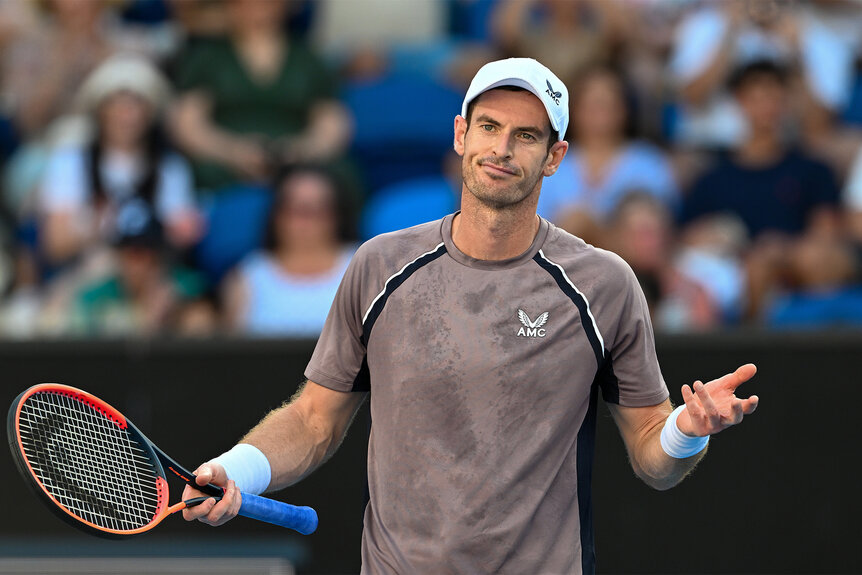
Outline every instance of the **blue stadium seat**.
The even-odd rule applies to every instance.
[[[409,227],[440,218],[456,210],[458,206],[457,192],[443,176],[427,176],[399,182],[380,190],[367,203],[363,211],[360,228],[363,241],[377,235]]]
[[[197,247],[195,253],[196,263],[214,285],[220,281],[226,272],[250,252],[262,245],[267,220],[274,194],[268,188],[256,186],[237,186],[217,192],[202,204],[207,227],[205,235]]]
[[[461,0],[448,0],[450,12],[450,32],[454,37],[473,42],[492,45],[494,41],[491,28],[492,16],[497,4],[497,0],[471,0],[466,2]]]
[[[452,147],[453,122],[460,109],[462,94],[432,79],[411,74],[387,76],[380,80],[352,83],[345,88],[344,100],[354,115],[356,130],[353,147],[354,154],[364,167],[369,188],[375,190],[395,182],[419,176],[439,173],[442,157]]]

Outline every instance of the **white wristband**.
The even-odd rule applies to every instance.
[[[271,469],[269,461],[259,449],[252,445],[243,443],[235,446],[230,450],[210,461],[220,464],[224,469],[228,478],[233,480],[241,492],[257,495],[264,492],[269,486],[271,479]]]
[[[692,437],[685,434],[677,427],[677,419],[679,415],[685,407],[684,405],[676,408],[668,417],[662,430],[660,437],[661,446],[665,452],[671,457],[679,459],[688,458],[702,451],[707,445],[709,440],[709,436],[699,437]]]

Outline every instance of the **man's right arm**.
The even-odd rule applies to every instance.
[[[271,412],[239,442],[254,445],[267,457],[271,470],[271,479],[267,491],[278,490],[295,483],[307,476],[328,459],[338,448],[355,414],[365,398],[366,394],[334,391],[309,380],[292,401]],[[196,471],[198,484],[203,485],[209,482],[226,487],[225,497],[217,504],[213,499],[197,506],[183,511],[184,518],[189,521],[197,519],[212,525],[220,525],[234,517],[238,512],[241,501],[239,494],[227,477],[221,465],[214,463],[205,463]],[[182,495],[184,500],[205,495],[187,485]]]

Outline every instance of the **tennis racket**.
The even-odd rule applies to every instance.
[[[91,534],[111,538],[122,538],[151,530],[170,514],[201,503],[210,497],[199,497],[169,505],[165,468],[174,476],[212,497],[220,498],[224,491],[216,485],[197,486],[194,475],[166,454],[148,439],[117,410],[102,400],[82,390],[60,384],[46,383],[31,387],[19,395],[10,408],[7,422],[9,443],[18,471],[43,502],[64,521]],[[314,533],[318,523],[317,513],[311,507],[298,507],[243,492],[239,515],[293,529],[303,534]]]

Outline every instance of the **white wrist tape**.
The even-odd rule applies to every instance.
[[[679,459],[688,458],[702,451],[707,445],[709,440],[709,436],[699,437],[692,437],[685,434],[677,427],[677,419],[679,415],[685,407],[684,405],[676,408],[668,417],[662,430],[660,437],[661,446],[665,452],[671,457]]]
[[[269,486],[271,479],[271,468],[268,459],[258,448],[249,444],[238,444],[230,450],[210,461],[221,464],[229,479],[233,479],[239,491],[256,495],[264,492]]]

